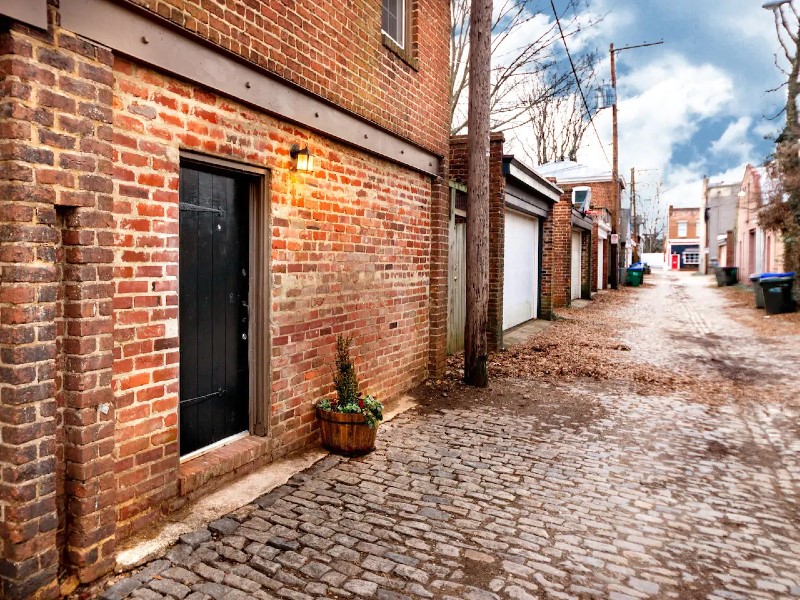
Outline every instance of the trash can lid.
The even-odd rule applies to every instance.
[[[771,275],[773,276],[761,277],[760,283],[765,284],[772,284],[776,283],[789,282],[793,281],[794,277],[793,275]]]
[[[766,276],[768,274],[760,274],[757,273],[749,275],[749,280],[753,282],[758,281],[760,280],[762,276]]]

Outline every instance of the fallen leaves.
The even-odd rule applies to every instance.
[[[729,300],[726,310],[736,321],[753,329],[756,334],[769,337],[777,337],[791,335],[800,335],[800,312],[786,313],[775,315],[767,315],[764,309],[756,309],[753,288],[738,285],[720,288],[720,292],[726,295]]]
[[[679,377],[637,362],[631,355],[630,347],[619,340],[619,333],[622,329],[640,326],[618,317],[614,309],[623,306],[636,296],[636,290],[624,289],[616,292],[607,292],[598,296],[590,305],[580,309],[569,308],[559,311],[559,316],[548,328],[521,344],[489,354],[489,377],[498,378],[532,379],[554,382],[568,382],[583,378],[598,380],[622,380],[674,390],[679,382]],[[463,355],[459,354],[448,358],[447,380],[453,381],[462,379]]]

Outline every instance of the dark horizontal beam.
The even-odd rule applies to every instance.
[[[47,29],[47,0],[0,0],[0,15],[5,16],[28,25],[42,29]]]
[[[426,149],[319,97],[220,47],[214,46],[202,38],[151,13],[115,0],[60,0],[61,25],[67,30],[99,43],[119,53],[262,110],[281,119],[294,123],[359,149],[432,176],[438,176],[440,157]]]

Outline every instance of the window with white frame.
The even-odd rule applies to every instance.
[[[678,222],[678,237],[684,238],[687,237],[688,229],[688,222],[684,221],[680,221],[682,222]]]
[[[698,250],[688,250],[683,252],[683,260],[684,264],[689,265],[699,265],[700,259],[699,261],[700,255]]]
[[[382,0],[382,31],[394,41],[400,48],[405,48],[406,0]]]

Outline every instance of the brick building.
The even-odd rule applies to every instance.
[[[703,195],[701,199],[701,214],[705,224],[704,230],[701,234],[702,249],[701,254],[701,272],[712,272],[715,266],[726,266],[727,232],[735,230],[738,204],[738,193],[741,188],[740,183],[711,182],[706,177],[703,182]]]
[[[208,3],[197,0],[34,0],[0,4],[0,148],[0,374],[0,597],[55,597],[60,572],[89,581],[113,569],[119,541],[155,522],[159,516],[245,472],[316,441],[318,432],[311,404],[331,392],[330,364],[337,334],[354,336],[353,356],[364,388],[389,399],[443,368],[446,336],[448,82],[449,6],[446,0],[416,0],[401,19],[375,1],[290,3],[275,0]]]
[[[734,266],[739,267],[738,274],[740,281],[747,282],[749,273],[783,272],[783,241],[779,233],[763,229],[759,224],[758,217],[759,212],[769,200],[774,185],[766,168],[747,165],[739,191],[734,233]]]
[[[589,297],[590,292],[607,288],[611,281],[613,254],[610,242],[611,231],[617,229],[620,215],[619,206],[614,200],[614,180],[611,172],[570,161],[561,161],[541,165],[537,170],[554,181],[563,190],[562,201],[573,203],[576,191],[590,190],[590,205],[587,213],[593,221],[591,228],[591,233],[586,242],[589,246],[584,264],[591,259],[592,266],[582,275],[581,289],[586,288],[587,292],[582,293],[581,297]],[[569,296],[576,296],[577,285],[570,285],[571,277],[561,283],[561,288],[565,291],[557,295],[559,302],[556,306],[565,305],[561,303],[569,301]],[[624,189],[624,181],[620,176],[617,182],[619,199]]]
[[[701,246],[700,233],[700,207],[676,208],[670,205],[668,211],[668,228],[665,246],[665,252],[668,268],[675,270],[697,270],[700,263],[700,252]]]
[[[539,169],[527,166],[514,156],[503,152],[503,134],[493,133],[490,140],[489,225],[489,314],[487,334],[490,348],[503,348],[503,332],[535,318],[552,319],[556,308],[567,306],[576,298],[590,298],[593,282],[597,277],[596,248],[592,254],[593,217],[575,208],[572,196],[543,176]],[[458,351],[464,346],[460,336],[463,326],[457,300],[459,278],[463,287],[463,277],[458,258],[464,253],[457,221],[467,215],[456,199],[459,195],[455,193],[451,210],[450,281],[449,351]],[[463,135],[450,139],[450,175],[453,180],[464,183],[467,177],[467,140]]]

